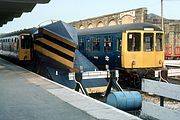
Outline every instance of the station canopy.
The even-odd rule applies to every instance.
[[[0,27],[1,27],[9,21],[12,21],[13,19],[21,16],[23,12],[31,12],[33,8],[34,8],[37,3],[42,3],[40,4],[47,3],[51,0],[0,0]]]

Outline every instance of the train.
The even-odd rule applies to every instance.
[[[164,34],[162,30],[158,27],[154,25],[147,23],[136,23],[104,27],[81,30],[78,30],[77,32],[68,25],[60,21],[40,28],[33,28],[11,33],[7,34],[1,35],[0,40],[0,54],[3,55],[14,58],[20,62],[32,62],[36,64],[37,72],[41,71],[43,75],[47,76],[47,77],[68,87],[73,88],[75,87],[75,82],[71,81],[68,81],[68,73],[73,71],[74,72],[80,71],[81,66],[83,66],[85,71],[97,69],[102,70],[120,70],[120,77],[124,84],[130,86],[134,85],[138,87],[142,77],[147,77],[155,69],[162,69],[164,64]],[[98,88],[102,87],[106,88],[107,84],[108,84],[106,80],[88,80],[84,82],[84,88]]]
[[[31,52],[32,38],[30,34],[28,33],[20,33],[22,34],[10,36],[4,35],[3,36],[0,40],[0,46],[1,54],[14,58],[18,59],[20,61],[27,61],[31,60]]]
[[[128,79],[136,79],[137,81],[137,77],[134,78],[134,76],[138,76],[138,78],[148,77],[151,71],[157,69],[162,69],[164,65],[164,34],[162,30],[158,27],[154,25],[147,23],[134,23],[130,24],[120,25],[95,28],[88,29],[78,30],[78,35],[79,49],[81,53],[82,53],[91,61],[101,69],[106,69],[105,66],[109,66],[109,69],[120,69],[123,74],[127,73],[127,76],[132,76]]]
[[[170,26],[170,30],[168,34],[166,35],[165,50],[165,59],[180,59],[180,31],[179,33],[180,29],[180,24],[171,24]]]
[[[172,59],[175,60],[179,60],[180,58],[180,46],[174,46],[169,44],[165,46],[165,59],[168,60]]]
[[[179,60],[180,58],[180,46],[178,45],[167,44],[165,47],[165,59],[170,60],[168,59]]]

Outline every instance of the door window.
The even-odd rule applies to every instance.
[[[154,51],[154,34],[152,33],[144,33],[144,51],[149,52],[150,51]]]
[[[128,51],[140,51],[141,49],[141,34],[139,33],[128,33],[128,40],[127,45],[128,43],[127,47],[128,45]]]
[[[162,51],[163,50],[162,47],[162,33],[157,33],[156,36],[156,51]]]

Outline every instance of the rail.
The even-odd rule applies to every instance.
[[[176,67],[180,67],[180,60],[165,60],[165,66],[169,67],[168,66]]]
[[[168,70],[167,71],[167,76],[169,77],[176,76],[180,76],[180,69],[170,69]],[[155,73],[155,77],[160,77],[161,70],[156,70]]]

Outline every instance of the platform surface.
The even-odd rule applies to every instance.
[[[10,63],[0,58],[0,120],[98,120],[120,120],[118,119],[125,120],[136,120],[141,119],[122,111],[100,102],[89,97],[83,95],[63,86],[49,80],[31,72],[20,67]]]

